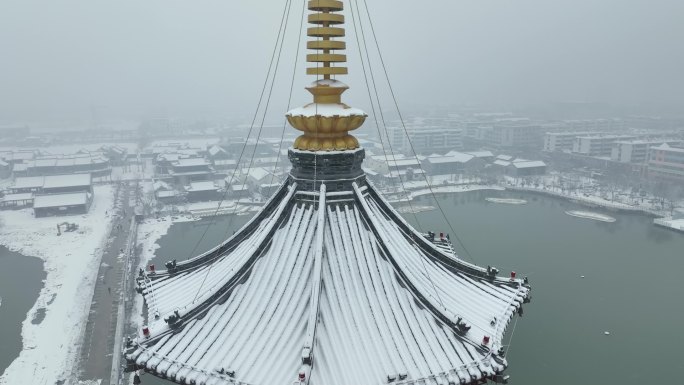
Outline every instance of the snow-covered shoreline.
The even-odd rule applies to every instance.
[[[560,192],[538,188],[509,185],[504,185],[506,190],[533,193],[537,193],[564,199],[590,207],[600,207],[613,210],[628,212],[640,213],[653,216],[662,216],[662,214],[646,207],[640,206],[632,206],[627,204],[609,201],[597,196],[586,196],[565,194]]]
[[[106,186],[95,186],[95,198],[88,214],[64,217],[34,218],[31,209],[0,212],[4,224],[0,231],[0,243],[9,249],[24,255],[37,257],[43,260],[47,277],[37,300],[22,323],[22,350],[0,378],[0,384],[11,385],[25,383],[27,379],[36,384],[51,383],[63,379],[67,384],[71,380],[88,314],[102,254],[110,233],[114,203],[114,187]],[[75,232],[65,232],[59,237],[56,230],[58,224],[63,222],[78,223],[79,229]],[[38,325],[30,322],[42,307],[45,312],[44,319]]]
[[[409,191],[405,194],[404,192],[392,192],[380,191],[390,203],[397,203],[406,202],[421,196],[435,194],[456,193],[487,190],[502,191],[506,189],[500,186],[488,185],[465,184],[463,185],[432,186],[431,188],[423,188]]]

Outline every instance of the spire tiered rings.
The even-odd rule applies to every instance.
[[[368,116],[361,110],[349,107],[341,101],[341,94],[348,89],[347,85],[334,79],[334,75],[347,75],[347,68],[336,64],[346,62],[346,55],[336,52],[346,50],[346,42],[337,39],[345,37],[345,30],[341,26],[344,22],[344,15],[340,14],[343,9],[343,1],[331,0],[309,0],[308,9],[313,12],[308,16],[308,22],[314,26],[307,29],[308,36],[316,39],[307,42],[307,48],[317,52],[307,55],[307,62],[316,64],[316,66],[307,68],[307,74],[317,76],[317,80],[306,88],[314,97],[314,101],[306,106],[289,111],[286,115],[289,123],[295,128],[305,133],[295,140],[294,148],[300,150],[316,151],[353,150],[359,147],[357,139],[347,133],[360,127]]]

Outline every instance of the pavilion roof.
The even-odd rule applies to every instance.
[[[332,385],[387,383],[388,376],[407,374],[399,383],[473,383],[502,372],[508,362],[498,353],[507,325],[529,294],[529,287],[519,279],[505,279],[457,258],[412,229],[370,185],[354,185],[354,191],[326,193],[325,183],[319,192],[299,191],[296,183],[288,181],[244,228],[217,247],[170,270],[141,275],[138,280],[149,310],[149,336],[140,334],[126,356],[129,361],[180,384],[201,383],[226,384],[267,384],[292,382],[304,370],[310,383]]]

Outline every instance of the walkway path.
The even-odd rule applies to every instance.
[[[81,372],[79,377],[83,380],[91,380],[102,379],[102,385],[109,384],[112,361],[112,355],[119,303],[121,296],[121,282],[123,278],[125,257],[123,252],[126,248],[131,226],[137,191],[138,189],[125,182],[118,191],[117,200],[120,204],[114,220],[110,239],[103,254],[85,333],[81,354]]]

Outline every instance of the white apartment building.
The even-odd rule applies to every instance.
[[[626,135],[586,135],[584,136],[578,136],[574,139],[572,152],[583,155],[595,157],[610,157],[611,155],[613,146],[616,141],[634,140],[637,137]]]
[[[410,126],[404,131],[404,127],[388,127],[387,132],[391,146],[391,150],[397,153],[413,154],[414,151],[419,154],[445,153],[453,150],[462,149],[462,129],[454,127],[426,126]],[[407,130],[410,141],[407,138],[406,132]]]
[[[579,136],[586,136],[591,134],[587,132],[547,132],[544,136],[544,145],[543,150],[547,152],[564,151],[572,151],[575,138]]]
[[[610,131],[616,132],[625,129],[626,125],[624,120],[615,118],[609,119],[593,119],[571,120],[565,120],[561,123],[566,127],[568,131],[580,131],[593,132],[595,136],[598,132]]]
[[[535,124],[525,123],[515,123],[497,124],[491,127],[482,127],[481,131],[482,140],[485,146],[493,148],[538,148],[542,141],[541,126]]]
[[[613,146],[610,159],[617,162],[642,164],[647,162],[650,148],[656,146],[666,143],[669,145],[676,145],[682,142],[678,140],[669,140],[664,139],[660,140],[626,140],[616,141]]]

